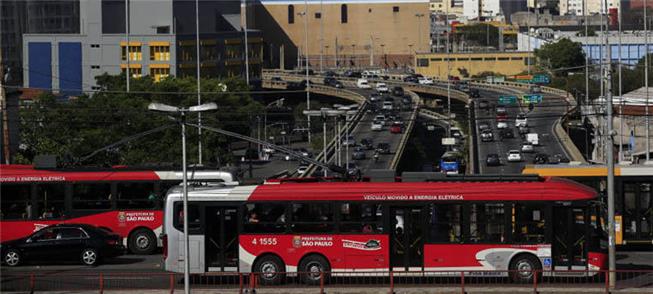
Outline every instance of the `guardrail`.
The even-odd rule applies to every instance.
[[[255,293],[255,291],[267,291],[291,293],[415,293],[442,292],[449,293],[472,293],[481,291],[485,293],[529,292],[533,293],[552,292],[579,293],[653,293],[653,270],[579,271],[510,270],[506,271],[412,271],[301,272],[275,273],[278,280],[274,283],[266,282],[259,273],[223,272],[191,275],[189,280],[192,289],[224,293]],[[184,287],[183,274],[162,272],[98,273],[3,273],[0,291],[32,293],[39,291],[76,292],[96,292],[100,293],[118,291],[122,293],[140,293],[159,290],[153,293],[167,293],[182,292]],[[616,283],[613,288],[609,286],[608,279],[610,273],[616,273]],[[526,282],[513,282],[511,279],[520,275],[529,277]]]
[[[422,103],[422,99],[416,94],[408,89],[407,93],[411,96],[411,100],[414,105],[413,110],[409,119],[409,122],[403,135],[392,159],[389,168],[392,170],[396,170],[398,166],[400,160],[403,154],[406,144],[407,143],[415,123],[420,107]]]

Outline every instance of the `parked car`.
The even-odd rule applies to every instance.
[[[376,150],[381,154],[390,154],[390,145],[387,143],[378,143],[377,146]]]
[[[366,159],[366,157],[365,150],[361,147],[355,147],[352,153],[352,159],[355,160],[362,160]]]
[[[382,131],[383,129],[384,122],[382,121],[378,121],[376,120],[372,122],[371,129],[373,131]]]
[[[507,159],[509,162],[520,162],[522,161],[522,157],[520,151],[518,150],[510,150],[507,155],[508,156]]]
[[[385,93],[389,92],[389,88],[388,88],[387,84],[379,82],[380,83],[376,83],[376,90],[380,93]]]
[[[16,266],[25,263],[62,262],[80,261],[83,265],[95,266],[107,258],[123,255],[125,248],[122,244],[122,238],[118,235],[88,224],[57,224],[39,230],[27,237],[2,243],[0,247],[2,262],[8,266]]]
[[[404,95],[404,91],[402,87],[398,86],[394,86],[392,90],[392,95],[400,97]]]
[[[393,134],[401,134],[402,132],[403,126],[400,124],[398,124],[394,123],[390,128],[390,132]]]
[[[361,148],[362,147],[367,150],[374,150],[374,147],[373,140],[369,138],[365,138],[360,141]]]
[[[491,130],[487,129],[481,132],[481,141],[484,142],[492,142],[494,139],[493,133]]]
[[[525,114],[522,113],[518,115],[515,121],[515,126],[517,127],[524,126],[524,127],[528,125],[527,122],[527,118]]]
[[[533,160],[533,163],[536,164],[547,164],[549,160],[548,158],[549,158],[547,154],[541,153],[537,153],[539,154],[536,154]]]
[[[500,166],[501,164],[500,158],[498,154],[492,153],[488,154],[487,153],[486,161],[486,165],[489,166]]]

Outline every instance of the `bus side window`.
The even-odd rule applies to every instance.
[[[25,184],[0,184],[0,194],[2,198],[0,202],[1,212],[2,219],[13,220],[24,219],[28,219],[32,218],[32,205],[30,201],[31,195],[31,188],[29,183]]]
[[[382,222],[382,207],[380,204],[368,203],[361,203],[351,202],[349,203],[342,203],[338,205],[340,212],[340,217],[339,228],[340,232],[349,233],[364,233],[368,234],[377,233],[383,233]]]
[[[430,242],[439,243],[457,243],[461,242],[461,224],[462,206],[458,204],[431,204],[429,207],[429,230]]]
[[[111,201],[113,196],[111,193],[111,185],[107,183],[77,183],[73,185],[73,209],[107,209],[111,208]]]
[[[42,183],[37,186],[37,203],[38,213],[37,217],[41,219],[54,218],[60,218],[65,216],[65,191],[66,189],[65,184],[47,183]]]
[[[200,232],[201,227],[200,214],[200,210],[198,204],[188,203],[188,228],[190,233],[196,233]],[[174,203],[174,215],[173,224],[175,228],[181,232],[183,232],[184,221],[183,206],[183,202],[179,201]]]
[[[470,236],[468,241],[472,243],[501,243],[506,241],[504,234],[505,230],[505,218],[503,203],[490,203],[486,204],[470,204],[469,227]]]
[[[159,197],[155,194],[153,182],[119,182],[117,185],[117,191],[118,195],[117,200],[117,209],[147,209],[156,207]]]
[[[513,234],[513,240],[518,243],[531,243],[535,244],[544,242],[545,230],[545,225],[544,210],[536,205],[532,204],[525,204],[515,203],[513,210],[513,214],[512,218],[514,221],[512,230]]]
[[[332,232],[334,228],[334,212],[332,203],[292,203],[292,221],[291,230],[294,232],[306,233],[323,232]]]
[[[286,222],[285,211],[286,205],[277,203],[249,203],[245,205],[244,222],[244,232],[249,233],[262,233],[281,232],[285,232],[286,226]]]

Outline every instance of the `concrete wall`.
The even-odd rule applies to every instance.
[[[446,79],[449,75],[453,76],[464,77],[466,73],[469,77],[484,72],[493,72],[503,75],[514,75],[528,70],[527,57],[533,55],[526,52],[499,52],[495,53],[452,53],[448,55],[445,53],[421,54],[416,54],[416,72],[425,76],[434,77],[441,79]],[[447,63],[447,58],[452,59]],[[530,64],[533,64],[533,59]]]
[[[391,1],[380,0],[372,1],[340,1],[320,4],[320,1],[311,0],[308,6],[308,53],[311,58],[310,65],[317,66],[321,52],[332,65],[335,61],[336,49],[342,65],[349,65],[353,60],[354,66],[369,65],[370,52],[376,56],[377,63],[381,54],[410,56],[414,51],[428,51],[429,43],[429,1],[417,0]],[[263,1],[255,7],[255,15],[250,24],[262,31],[264,38],[274,52],[283,46],[286,67],[296,66],[298,49],[303,50],[305,41],[305,29],[304,16],[297,15],[305,11],[304,1]],[[347,5],[347,23],[341,23],[341,5]],[[289,23],[288,6],[294,6],[294,23]],[[321,18],[316,18],[316,13],[321,13]],[[416,14],[425,15],[417,18]],[[396,6],[399,11],[393,11]],[[406,63],[411,60],[406,57]]]

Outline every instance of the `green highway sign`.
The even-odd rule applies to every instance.
[[[511,95],[502,95],[500,96],[499,97],[499,104],[502,105],[509,105],[516,104],[517,100],[517,96]]]
[[[542,100],[542,95],[538,94],[527,94],[522,96],[522,102],[527,103],[540,103]]]
[[[533,76],[532,81],[533,83],[542,84],[549,84],[550,82],[550,78],[548,75],[544,74],[537,74]]]

